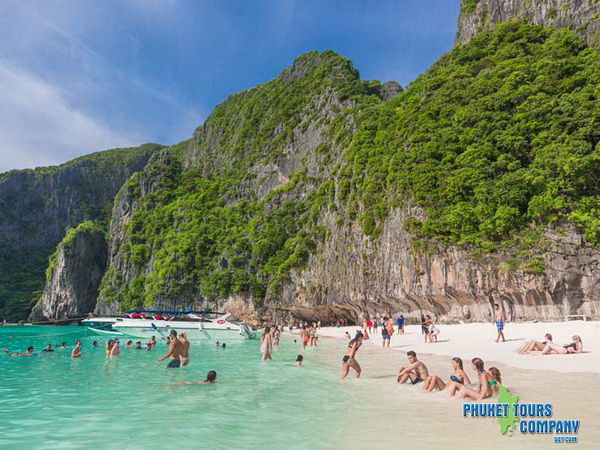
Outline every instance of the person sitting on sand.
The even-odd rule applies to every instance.
[[[410,380],[413,385],[423,381],[429,377],[428,370],[424,363],[423,363],[417,359],[417,354],[413,351],[407,352],[407,357],[409,364],[405,367],[401,367],[397,379],[397,383],[403,384]]]
[[[545,347],[547,343],[552,343],[552,338],[551,334],[547,333],[543,336],[546,340],[542,342],[535,340],[530,340],[526,341],[523,345],[516,350],[520,354],[528,354],[533,351],[542,351]]]
[[[490,367],[488,371],[492,376],[494,381],[496,382],[492,387],[494,394],[498,394],[499,390],[499,386],[502,382],[500,370],[495,367]]]
[[[266,327],[261,338],[261,348],[260,348],[262,355],[262,359],[263,361],[272,359],[271,355],[272,349],[272,335],[270,331],[270,327]],[[308,341],[305,342],[303,341],[305,348]]]
[[[299,367],[302,366],[303,360],[303,355],[298,355],[295,361],[294,365]]]
[[[470,384],[471,381],[466,373],[464,372],[462,359],[458,357],[454,357],[452,360],[453,374],[449,377],[450,381],[446,384],[439,376],[431,375],[426,378],[422,389],[431,393],[435,388],[441,391],[446,389],[450,390],[449,384],[455,383],[459,388],[466,384]]]
[[[81,345],[81,341],[77,340],[75,346],[72,351],[71,354],[71,358],[76,359],[81,357],[82,356]]]
[[[505,322],[507,321],[506,316],[504,311],[499,308],[501,307],[497,304],[494,304],[494,310],[495,308],[494,315],[495,323],[497,327],[497,332],[498,332],[496,340],[497,344],[499,341],[501,337],[504,343],[506,340],[503,331]]]
[[[361,368],[359,364],[355,358],[358,350],[361,346],[363,341],[363,334],[361,331],[357,331],[355,338],[349,341],[346,349],[346,353],[343,357],[342,362],[342,379],[344,379],[348,374],[351,367],[356,373],[356,378],[359,378],[361,374]]]
[[[469,398],[473,400],[479,401],[483,399],[491,397],[494,392],[494,388],[497,384],[497,382],[491,374],[484,370],[484,362],[479,358],[472,358],[472,365],[474,369],[478,374],[479,386],[477,390],[466,386],[463,386],[454,392],[450,392],[450,396],[456,392],[456,398]]]
[[[179,368],[181,365],[181,357],[183,350],[183,345],[178,338],[176,330],[171,330],[170,333],[169,348],[169,352],[162,357],[157,360],[157,362],[161,362],[166,359],[170,357],[170,362],[168,363],[167,368]]]
[[[582,353],[583,349],[583,345],[581,339],[577,334],[572,337],[573,342],[562,346],[548,342],[542,351],[541,355],[554,354],[565,354]]]
[[[188,365],[189,363],[189,354],[190,342],[187,337],[187,333],[182,331],[179,335],[179,339],[182,343],[183,347],[180,359],[181,361],[181,365],[184,367]]]

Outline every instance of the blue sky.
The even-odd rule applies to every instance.
[[[374,0],[370,1],[334,0],[103,0],[1,0],[0,9],[0,171],[60,163],[93,151],[148,142],[172,144],[188,138],[219,102],[229,95],[272,79],[297,56],[307,51],[331,49],[352,60],[363,79],[396,80],[404,86],[452,47],[460,0]]]

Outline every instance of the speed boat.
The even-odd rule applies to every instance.
[[[229,313],[222,314],[209,311],[172,311],[150,310],[129,311],[127,317],[99,318],[87,319],[81,322],[85,325],[107,323],[112,320],[110,326],[112,331],[139,338],[150,338],[152,335],[166,337],[172,329],[178,332],[186,332],[188,339],[192,341],[205,340],[217,340],[221,341],[235,339],[253,339],[257,336],[248,324],[228,322]],[[106,320],[104,323],[99,320]]]

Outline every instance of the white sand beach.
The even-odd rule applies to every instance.
[[[441,331],[437,343],[425,343],[419,324],[406,326],[404,335],[393,335],[389,349],[404,352],[412,350],[420,354],[429,354],[453,357],[458,356],[466,360],[478,356],[488,363],[497,362],[517,368],[554,371],[566,373],[583,373],[587,372],[600,373],[600,321],[569,321],[567,322],[530,322],[506,323],[504,331],[507,342],[496,343],[496,326],[491,323],[470,323],[451,325],[437,324]],[[515,350],[527,340],[534,339],[543,342],[545,333],[551,333],[556,344],[570,344],[572,335],[578,335],[582,338],[584,352],[580,354],[558,355],[541,355],[539,351],[526,355],[520,355]],[[352,335],[360,328],[356,326],[346,327],[322,327],[319,334],[323,336],[343,338],[346,330]],[[382,346],[381,330],[377,329],[364,344]]]

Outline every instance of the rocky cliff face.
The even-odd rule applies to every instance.
[[[94,310],[96,304],[100,282],[105,272],[107,259],[107,244],[103,232],[90,222],[85,222],[76,228],[69,231],[64,239],[58,246],[55,253],[51,259],[52,263],[48,270],[48,278],[40,300],[33,309],[29,317],[31,321],[59,320],[81,317]]]
[[[455,43],[459,45],[468,42],[470,38],[484,30],[492,28],[496,23],[516,19],[528,21],[532,23],[547,26],[572,28],[585,37],[589,44],[600,47],[600,36],[599,32],[600,18],[600,2],[594,0],[462,0]]]
[[[28,314],[35,296],[34,292],[43,289],[44,273],[48,258],[69,227],[74,227],[86,220],[101,220],[107,217],[115,195],[124,182],[134,173],[144,167],[149,157],[159,146],[155,144],[147,144],[140,147],[128,149],[117,149],[86,156],[56,167],[41,168],[33,170],[16,170],[3,174],[0,180],[0,316],[12,319],[21,319]]]
[[[559,233],[548,230],[546,252],[536,266],[508,252],[500,252],[491,256],[475,257],[463,248],[437,246],[425,251],[416,248],[414,238],[406,229],[405,221],[423,213],[414,208],[402,208],[394,211],[387,219],[382,233],[378,239],[366,238],[358,227],[340,227],[332,214],[324,219],[331,232],[319,254],[311,257],[306,269],[295,273],[285,291],[280,306],[284,305],[295,313],[316,305],[313,316],[323,320],[330,320],[336,315],[355,317],[366,314],[380,314],[402,312],[408,317],[419,318],[421,313],[429,314],[444,321],[489,321],[493,303],[501,304],[512,319],[562,320],[566,314],[583,314],[598,318],[600,313],[600,250],[584,245],[580,234],[571,229]]]

